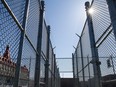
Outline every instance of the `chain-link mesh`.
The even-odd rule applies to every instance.
[[[94,12],[92,15],[92,19],[94,28],[95,40],[97,41],[104,33],[108,28],[110,26],[111,22],[109,13],[108,8],[106,1],[107,0],[94,0],[94,1],[91,8],[95,11]]]
[[[46,57],[47,55],[47,49],[46,51],[47,47],[47,26],[44,20],[43,30],[42,35],[42,52],[43,52]],[[49,47],[51,48],[51,46]],[[51,49],[49,50],[51,51]]]
[[[37,0],[30,0],[29,6],[27,19],[26,32],[27,35],[35,48],[36,50],[37,43],[37,39],[38,31],[39,27],[38,29],[39,23],[39,5]]]
[[[108,7],[106,0],[93,0],[91,7],[91,10],[92,8],[94,12],[91,14],[92,18],[94,32],[95,38],[96,47],[98,51],[99,56],[99,60],[101,63],[100,67],[101,71],[101,78],[102,86],[105,87],[110,87],[110,84],[112,81],[112,79],[115,83],[116,75],[115,77],[116,69],[116,42],[114,34],[113,27],[111,22],[110,15]],[[92,52],[91,48],[93,48],[90,43],[89,28],[87,20],[86,20],[81,36],[77,46],[76,50],[74,54],[74,58],[75,62],[76,60],[78,61],[74,63],[75,69],[74,68],[74,73],[77,79],[77,80],[81,83],[76,85],[80,87],[80,84],[83,87],[93,87],[95,82],[94,81],[94,74],[97,74],[94,72],[94,68],[93,66],[94,62],[92,56]],[[108,81],[109,83],[105,83]],[[111,84],[114,84],[115,87],[115,84],[113,83]],[[82,44],[82,48],[81,46]],[[83,60],[83,64],[82,62]],[[98,73],[100,73],[99,71]],[[79,70],[76,70],[77,69]],[[111,86],[112,87],[114,86]]]
[[[13,1],[9,0],[6,0],[7,3],[14,14],[20,23],[22,25],[24,17],[25,8],[26,2],[26,0],[11,0]]]
[[[5,51],[7,45],[11,46],[10,47],[10,56],[12,60],[13,58],[13,60],[17,58],[18,51],[19,45],[19,43],[21,32],[17,25],[12,18],[7,10],[1,2],[0,0],[0,51],[2,56]]]
[[[114,57],[116,56],[116,43],[114,35],[112,28],[111,21],[109,13],[108,6],[106,2],[106,0],[95,0],[92,5],[92,7],[95,11],[94,15],[93,13],[92,16],[93,22],[94,32],[97,46],[99,43],[98,49],[99,57],[107,57],[103,59],[99,58],[101,62],[101,75],[103,76],[111,74],[112,74],[114,73],[110,70],[111,69],[107,67],[107,61],[111,56]],[[115,58],[112,60],[115,61]],[[116,70],[116,67],[114,67],[115,68]],[[114,64],[115,66],[115,63]]]
[[[10,86],[12,87],[15,82],[16,82],[14,79],[16,72],[14,71],[19,70],[19,77],[18,86],[25,87],[34,87],[35,69],[36,56],[38,55],[37,48],[37,44],[39,25],[40,7],[40,1],[36,0],[29,0],[29,4],[28,2],[27,4],[28,0],[0,0],[0,85],[3,87]],[[42,40],[42,49],[40,63],[40,85],[44,85],[46,84],[45,81],[45,73],[48,71],[45,71],[46,65],[46,59],[49,59],[50,63],[49,61],[50,66],[48,70],[49,74],[48,81],[50,82],[49,87],[53,86],[57,87],[61,86],[58,84],[60,83],[59,78],[60,78],[59,73],[59,71],[56,65],[54,52],[53,51],[51,42],[48,43],[50,43],[49,48],[49,58],[47,58],[47,48],[48,35],[47,24],[46,24],[44,19],[43,25]],[[21,60],[21,65],[19,66],[20,70],[15,67],[20,64],[17,64],[17,59],[19,55],[22,55]],[[24,42],[21,40],[23,40],[22,34],[24,34]],[[20,50],[19,52],[19,46],[24,50]],[[23,43],[23,45],[21,47],[20,44],[22,41]],[[25,33],[24,31],[25,29]]]

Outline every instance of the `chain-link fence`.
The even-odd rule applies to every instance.
[[[76,81],[75,86],[77,87],[101,87],[102,84],[102,87],[114,87],[116,86],[115,81],[116,83],[116,74],[115,76],[116,70],[116,38],[115,31],[116,29],[115,26],[114,27],[116,18],[115,20],[116,14],[115,16],[115,11],[111,10],[112,8],[116,10],[115,6],[115,0],[93,0],[92,3],[92,4],[89,8],[89,9],[93,9],[93,13],[91,15],[88,11],[87,14],[87,19],[84,26],[81,36],[74,54],[73,55],[74,65],[73,63],[74,69],[74,76]],[[91,40],[91,38],[95,38],[93,40],[95,39],[95,45],[94,43],[93,45],[94,41]],[[100,82],[100,85],[98,86],[95,84],[98,82]],[[86,8],[86,12],[88,10],[87,6]],[[90,36],[93,35],[90,33],[93,33],[94,36]],[[97,54],[98,54],[98,56],[94,56]],[[85,4],[88,5],[88,2]],[[99,67],[100,67],[100,71],[99,72]],[[94,53],[95,51],[96,49],[96,53]],[[97,80],[94,79],[98,78],[97,79]],[[114,15],[113,13],[114,11]],[[112,17],[113,15],[113,19]],[[91,19],[92,17],[92,21]],[[98,71],[96,71],[97,69]],[[100,74],[100,78],[99,76]],[[97,81],[98,79],[99,81]]]
[[[35,87],[39,82],[39,87],[44,87],[42,86],[49,87],[60,87],[60,77],[58,67],[56,66],[56,62],[55,57],[52,46],[52,44],[48,35],[48,26],[45,21],[44,18],[42,20],[41,18],[43,15],[41,15],[41,11],[44,9],[42,7],[43,1],[37,0],[0,0],[0,87]],[[39,37],[37,37],[41,34],[37,32],[42,28],[42,34],[41,38]],[[39,63],[37,61],[38,57],[39,58],[40,62],[40,66]],[[37,56],[39,55],[39,51],[38,49],[40,49],[40,57]],[[41,43],[40,47],[38,48],[38,42],[39,44]],[[39,72],[39,74],[37,73],[35,72]],[[40,26],[41,24],[41,28]],[[48,44],[49,42],[49,46]]]

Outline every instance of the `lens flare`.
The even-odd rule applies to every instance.
[[[92,8],[91,8],[87,11],[91,14],[95,13],[94,12],[94,9]]]

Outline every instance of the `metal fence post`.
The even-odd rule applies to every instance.
[[[79,77],[78,72],[78,59],[77,52],[77,48],[75,52],[76,54],[76,60],[77,72],[77,87],[80,87]]]
[[[21,35],[19,45],[19,49],[17,59],[16,67],[15,71],[15,75],[14,80],[13,87],[18,87],[19,78],[20,70],[21,61],[22,53],[23,45],[25,33],[25,27],[27,14],[28,4],[29,1],[28,0],[26,1],[24,14],[23,25],[21,26],[22,25],[18,25],[18,22],[14,15],[12,11],[5,0],[1,0],[1,1],[4,5],[5,7],[8,11],[11,16],[14,20],[18,26],[19,28],[23,28],[24,30],[21,31]]]
[[[45,65],[45,87],[48,87],[48,83],[49,75],[49,50],[50,44],[49,46],[50,42],[50,26],[48,26],[47,29],[47,57]]]
[[[75,69],[74,58],[74,54],[72,52],[72,62],[73,74],[74,83],[74,87],[75,87],[75,82],[76,84],[75,77]]]
[[[113,28],[115,39],[116,41],[116,0],[106,0],[107,2],[108,7],[110,15],[111,21]]]
[[[25,28],[27,15],[28,8],[29,0],[26,0],[25,8],[23,21],[23,25],[22,26],[24,30],[20,32],[22,33],[21,34],[19,46],[19,50],[17,60],[15,74],[13,87],[18,87],[18,84],[20,79],[19,78],[20,72],[21,60],[22,56],[23,46],[25,34]]]
[[[85,78],[84,65],[83,54],[82,41],[81,35],[80,37],[77,33],[76,35],[79,37],[80,45],[81,56],[82,66],[83,71],[82,69],[83,81],[83,87],[85,87]]]
[[[81,55],[82,65],[83,71],[82,69],[83,81],[83,87],[85,87],[85,77],[84,66],[83,53],[82,42],[81,35],[80,37],[80,45]]]
[[[96,87],[101,87],[101,75],[100,66],[101,62],[99,61],[98,52],[97,47],[96,49],[95,39],[93,25],[92,21],[92,17],[90,13],[88,12],[90,8],[90,4],[91,3],[87,2],[86,1],[85,6],[87,17],[88,26],[90,41],[90,43],[92,55],[92,60],[94,61],[92,61],[94,72],[95,86]]]
[[[28,77],[28,87],[30,86],[30,77],[29,79],[30,75],[31,65],[31,61],[32,61],[30,56],[29,66],[29,70]]]
[[[37,44],[37,52],[39,53],[36,53],[36,57],[35,70],[34,83],[34,87],[40,87],[40,70],[41,56],[41,52],[42,38],[42,34],[43,24],[43,20],[44,6],[44,1],[41,1],[41,5],[39,11],[40,9],[39,23],[38,35]]]
[[[23,25],[21,26],[14,15],[12,11],[5,0],[1,0],[5,7],[8,11],[11,16],[14,20],[18,26],[20,29],[21,27],[21,35],[19,45],[19,49],[17,59],[16,67],[15,71],[15,75],[14,80],[13,87],[18,87],[19,78],[20,70],[21,61],[22,53],[23,45],[25,33],[25,28],[26,22],[27,12],[28,8],[29,0],[26,0],[25,8],[23,21]]]
[[[91,77],[90,66],[89,61],[90,63],[89,56],[87,56],[87,61],[89,65],[88,64],[88,68],[89,78],[90,82],[89,80],[89,87],[91,87]]]
[[[56,55],[54,53],[54,84],[55,82],[54,87],[56,87],[56,72],[55,67],[56,69]]]
[[[112,55],[110,56],[111,60],[112,66],[114,74],[115,75],[116,74],[115,71],[115,67]]]

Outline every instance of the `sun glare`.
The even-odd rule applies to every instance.
[[[91,14],[95,13],[94,12],[94,9],[92,8],[90,8],[88,12]]]

